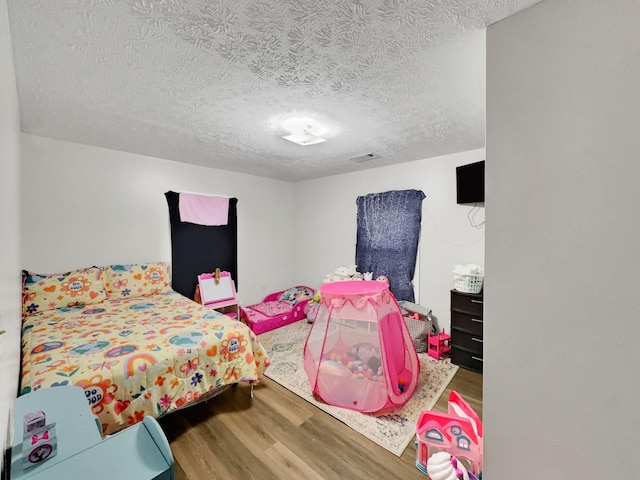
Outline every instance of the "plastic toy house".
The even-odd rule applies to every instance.
[[[483,457],[483,439],[482,423],[478,416],[456,391],[451,391],[448,402],[448,414],[424,410],[417,421],[416,429],[417,433],[417,456],[416,465],[418,469],[426,473],[427,459],[438,451],[446,451],[465,463],[467,470],[477,476],[481,473]]]
[[[346,281],[325,284],[320,287],[321,303],[304,347],[304,366],[313,392],[328,404],[362,412],[375,412],[386,407],[403,405],[410,399],[417,385],[420,367],[415,349],[397,303],[387,283],[375,281]]]

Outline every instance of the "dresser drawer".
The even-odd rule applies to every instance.
[[[465,332],[460,331],[453,328],[451,333],[452,337],[451,341],[451,345],[460,348],[467,350],[476,354],[481,357],[483,350],[483,340],[482,335],[476,335]]]
[[[455,346],[452,346],[451,351],[451,362],[464,368],[480,373],[482,373],[483,365],[483,359],[482,355],[480,355],[460,349]]]
[[[467,333],[472,334],[478,337],[483,337],[483,320],[481,316],[478,316],[452,311],[451,316],[451,330],[461,330]]]
[[[481,294],[468,294],[452,291],[451,294],[451,309],[482,317],[483,307],[483,298]]]

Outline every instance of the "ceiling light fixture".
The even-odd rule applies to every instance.
[[[321,137],[326,131],[326,129],[310,119],[302,118],[292,118],[283,123],[283,128],[289,132],[288,136],[283,134],[282,138],[302,146],[312,145],[324,142],[328,139]]]
[[[320,137],[314,135],[307,130],[303,130],[303,132],[299,133],[282,136],[283,139],[296,143],[296,144],[305,146],[325,142],[327,139]]]

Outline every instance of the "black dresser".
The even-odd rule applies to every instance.
[[[455,290],[451,290],[451,362],[465,368],[482,374],[483,368],[483,293],[465,293]]]

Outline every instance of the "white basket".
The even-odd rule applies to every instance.
[[[465,293],[479,293],[482,289],[484,275],[480,274],[459,274],[454,272],[454,288],[459,291]]]

